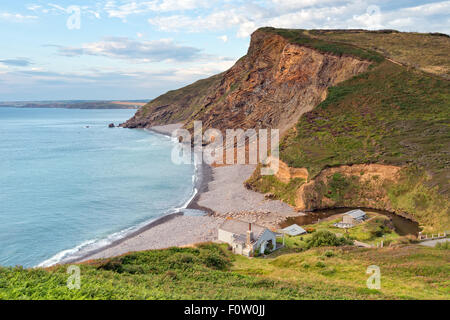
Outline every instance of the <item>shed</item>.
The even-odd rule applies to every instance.
[[[293,224],[281,230],[281,232],[287,234],[291,236],[295,236],[307,233],[307,231],[300,226],[296,225],[298,224]]]
[[[367,217],[365,212],[359,209],[354,209],[356,210],[347,211],[349,212],[344,213],[342,223],[347,224],[354,225],[359,223],[365,220],[366,218]]]

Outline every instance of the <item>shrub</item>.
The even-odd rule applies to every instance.
[[[194,254],[179,252],[181,253],[176,253],[167,259],[167,263],[169,264],[171,270],[172,269],[180,269],[184,270],[189,268],[197,261],[197,257],[193,255]]]
[[[330,257],[334,256],[334,252],[330,250],[329,250],[325,252],[324,255],[324,256],[329,258]]]
[[[315,228],[311,227],[307,227],[306,230],[308,233],[314,233],[316,231]]]
[[[321,262],[323,261],[318,261],[315,265],[316,267],[321,268],[325,268],[326,267],[325,263]]]
[[[123,265],[121,261],[118,259],[112,259],[101,265],[97,268],[100,269],[112,271],[119,273],[123,273],[124,271]]]
[[[320,230],[313,234],[312,237],[307,240],[307,247],[308,249],[313,247],[328,246],[334,246],[349,245],[353,244],[353,241],[344,237],[338,237],[333,233],[329,231],[325,230]]]
[[[231,265],[231,261],[225,256],[215,252],[202,251],[199,257],[206,266],[215,269],[220,270],[224,270],[228,269]]]

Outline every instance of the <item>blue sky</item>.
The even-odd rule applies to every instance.
[[[100,99],[149,99],[170,90],[228,69],[240,57],[246,53],[251,32],[261,26],[300,28],[359,28],[372,29],[389,28],[403,31],[434,32],[450,33],[450,1],[402,1],[328,0],[258,0],[253,1],[213,0],[162,0],[140,1],[123,0],[57,1],[12,1],[0,0],[0,101],[21,100]]]

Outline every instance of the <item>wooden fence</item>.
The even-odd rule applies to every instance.
[[[432,235],[419,233],[418,238],[419,241],[433,240],[445,238],[449,235],[449,231],[444,231],[443,233],[431,234]]]

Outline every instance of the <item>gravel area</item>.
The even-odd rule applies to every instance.
[[[172,135],[172,132],[182,127],[184,125],[181,123],[175,123],[177,124],[173,124],[158,126],[154,126],[148,129],[148,130],[156,132],[162,134],[170,136]]]
[[[157,225],[134,236],[126,239],[120,243],[106,248],[98,252],[88,256],[83,257],[80,261],[95,259],[112,257],[135,251],[140,251],[154,249],[161,249],[176,246],[183,246],[195,243],[217,240],[217,228],[225,220],[207,216],[178,216],[158,225]]]
[[[265,199],[264,195],[244,188],[244,183],[251,175],[255,169],[255,165],[236,165],[211,168],[205,165],[199,177],[200,185],[197,186],[199,193],[187,208],[201,210],[210,214],[206,215],[187,215],[173,214],[162,218],[157,221],[110,245],[87,254],[71,262],[77,262],[95,259],[112,257],[135,251],[166,248],[174,246],[184,246],[197,243],[217,240],[217,228],[229,217],[259,224],[271,228],[276,228],[280,222],[288,217],[302,215],[283,202],[276,200]],[[175,129],[180,127],[180,123],[172,125],[152,127],[151,130],[168,135]]]
[[[216,167],[212,169],[213,180],[208,185],[208,190],[200,195],[198,202],[200,206],[208,207],[218,214],[225,214],[241,212],[268,213],[272,213],[283,216],[299,215],[292,207],[278,200],[274,200],[266,199],[264,195],[245,188],[244,183],[251,175],[255,169],[256,165],[234,165],[228,166]]]

